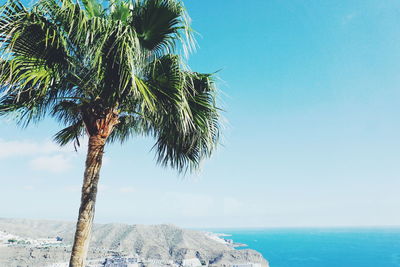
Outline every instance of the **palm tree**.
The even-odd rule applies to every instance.
[[[159,165],[174,167],[180,172],[196,170],[203,159],[210,156],[218,141],[219,133],[219,110],[216,105],[216,92],[213,75],[193,72],[185,65],[185,55],[193,49],[193,40],[189,20],[182,3],[177,0],[118,0],[102,3],[95,0],[40,0],[29,9],[17,0],[9,0],[2,8],[0,14],[0,61],[0,115],[12,114],[22,126],[39,121],[49,115],[64,125],[63,129],[55,134],[54,140],[62,145],[72,142],[79,145],[79,139],[87,134],[89,140],[79,213],[70,262],[71,267],[84,266],[87,253],[94,214],[98,181],[105,144],[117,141],[123,142],[134,135],[149,135],[155,139],[154,148]]]

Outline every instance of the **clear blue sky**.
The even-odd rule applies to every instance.
[[[189,60],[192,70],[205,72],[220,71],[221,102],[226,111],[224,115],[227,121],[222,144],[213,158],[205,163],[201,175],[181,178],[173,171],[156,166],[151,149],[154,140],[137,138],[123,146],[117,144],[107,147],[96,213],[96,222],[157,223],[170,223],[192,227],[340,226],[400,225],[400,74],[400,2],[396,0],[294,0],[290,1],[276,0],[186,0],[186,5],[193,20],[193,27],[202,35],[198,38],[199,50]],[[61,151],[50,141],[58,126],[50,120],[24,130],[15,127],[14,123],[2,120],[0,139],[0,217],[13,217],[76,220],[82,179],[85,149],[76,154],[71,147]]]

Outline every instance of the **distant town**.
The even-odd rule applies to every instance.
[[[175,262],[171,260],[167,260],[143,258],[138,255],[121,255],[121,253],[112,251],[108,251],[109,257],[98,259],[92,259],[87,261],[86,267],[212,267],[215,265],[202,263],[198,258],[192,258],[184,259],[180,262]],[[34,239],[18,236],[4,231],[0,231],[0,246],[15,247],[49,248],[50,247],[63,247],[71,250],[71,245],[63,243],[63,237],[58,236],[54,237]],[[233,240],[221,238],[227,235],[222,234],[206,233],[207,236],[215,241],[233,246],[246,246],[243,244],[238,244],[233,242]],[[246,263],[244,264],[233,264],[226,267],[261,267],[261,263]],[[68,262],[62,262],[58,263],[54,263],[46,266],[47,267],[68,267]]]

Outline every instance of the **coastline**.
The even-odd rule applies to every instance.
[[[235,242],[233,239],[229,238],[229,239],[224,237],[229,237],[233,236],[231,234],[212,232],[204,232],[206,236],[207,236],[211,239],[220,243],[228,246],[233,248],[237,248],[248,247],[248,245],[243,243]]]

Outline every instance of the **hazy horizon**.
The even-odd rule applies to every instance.
[[[95,224],[111,224],[134,225],[174,225],[179,227],[183,227],[187,229],[202,231],[208,231],[213,232],[218,234],[218,230],[219,231],[225,230],[229,231],[230,230],[234,231],[239,230],[259,231],[268,230],[304,230],[308,229],[313,230],[348,230],[352,229],[359,230],[391,230],[396,229],[400,230],[400,225],[330,225],[314,226],[310,225],[300,226],[263,226],[258,227],[256,226],[252,227],[250,226],[234,227],[228,226],[206,227],[193,227],[175,224],[166,222],[167,223],[159,223],[141,224],[133,222],[131,223],[127,222],[123,222],[110,220],[111,221],[104,221],[100,222],[96,221]],[[0,219],[13,220],[44,221],[55,222],[76,223],[76,221],[72,219],[68,220],[57,219],[35,218],[13,217],[0,217]],[[225,234],[227,233],[221,232],[219,234]]]

